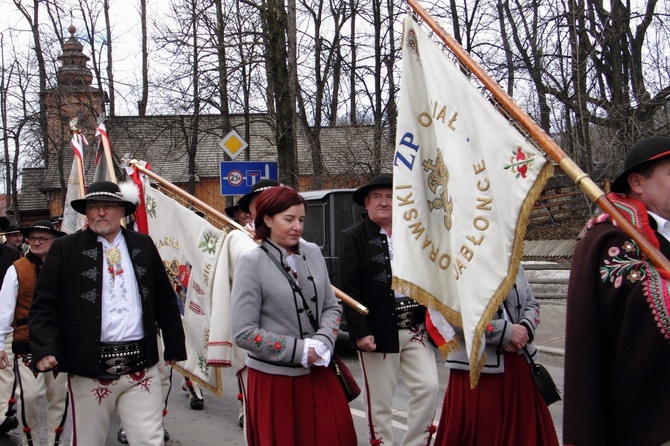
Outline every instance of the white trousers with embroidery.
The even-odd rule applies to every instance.
[[[408,430],[402,441],[402,446],[414,446],[427,445],[429,438],[429,429],[434,419],[439,389],[439,384],[434,349],[422,327],[419,333],[409,329],[402,329],[398,331],[400,347],[399,353],[388,354],[371,352],[358,352],[363,372],[365,404],[369,430],[369,438],[380,440],[383,445],[393,445],[392,421],[393,421],[392,405],[399,376],[402,378],[410,393],[407,420]]]
[[[113,412],[117,410],[130,445],[163,446],[163,412],[164,402],[161,389],[161,379],[157,365],[137,373],[120,376],[118,380],[101,380],[69,374],[69,383],[71,397],[72,421],[73,425],[72,446],[105,445],[110,423]]]

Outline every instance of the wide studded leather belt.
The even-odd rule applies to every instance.
[[[409,298],[396,299],[395,309],[398,328],[403,329],[412,328],[410,327],[417,326],[424,322],[425,308],[413,299]]]
[[[143,340],[139,340],[125,343],[101,343],[100,350],[100,365],[99,370],[102,375],[113,378],[122,375],[135,372],[146,367],[146,363],[143,352],[144,344]]]

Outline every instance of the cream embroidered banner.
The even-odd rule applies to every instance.
[[[179,367],[189,376],[220,396],[223,392],[223,383],[220,369],[207,364],[210,352],[211,328],[213,321],[224,331],[230,324],[230,317],[227,311],[219,318],[213,317],[216,305],[213,300],[223,298],[215,289],[217,266],[226,234],[213,226],[204,219],[171,198],[145,184],[144,191],[149,233],[155,244],[176,290],[183,315],[183,322],[186,339],[187,360],[179,363]],[[219,351],[220,357],[214,362],[218,365],[230,366],[232,355],[232,341],[229,334],[227,339],[217,339],[216,346],[223,345],[223,352]],[[224,271],[225,282],[228,283],[228,274]]]
[[[552,172],[551,165],[489,102],[460,70],[432,41],[418,24],[408,17],[405,21],[401,86],[394,166],[393,241],[394,247],[394,289],[412,296],[423,304],[439,310],[450,323],[462,327],[471,367],[471,382],[475,386],[482,366],[483,339],[486,326],[513,285],[522,255],[524,234],[530,210]]]

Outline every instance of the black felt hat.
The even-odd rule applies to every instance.
[[[627,154],[624,164],[624,170],[614,181],[611,186],[611,191],[624,194],[627,190],[627,180],[629,175],[645,164],[670,156],[670,137],[658,135],[639,140]]]
[[[224,210],[225,213],[231,218],[235,218],[235,213],[240,207],[239,203],[237,203],[232,206],[226,207]]]
[[[4,231],[4,235],[8,235],[20,233],[21,232],[21,228],[18,224],[12,223],[7,226]]]
[[[86,214],[86,204],[91,201],[120,203],[124,205],[125,209],[125,217],[136,211],[136,204],[128,198],[123,195],[118,185],[115,183],[108,181],[99,181],[91,184],[88,188],[87,195],[83,198],[71,201],[71,205],[74,210],[81,214]]]
[[[354,202],[362,206],[365,206],[364,199],[371,190],[379,188],[393,188],[393,180],[391,175],[382,174],[375,177],[367,184],[361,187],[354,192],[352,196]]]
[[[245,212],[250,213],[249,206],[254,196],[265,190],[275,187],[280,186],[280,183],[274,180],[268,179],[262,179],[254,184],[251,191],[241,197],[238,203],[239,207]]]
[[[59,237],[66,235],[66,233],[55,229],[53,224],[48,220],[36,220],[31,226],[25,227],[21,227],[20,231],[24,236],[28,237],[31,231],[37,230],[46,231],[51,233]]]

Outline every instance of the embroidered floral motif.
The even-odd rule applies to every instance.
[[[143,369],[138,371],[127,374],[127,375],[131,382],[138,382],[144,379],[146,375],[146,370]]]
[[[104,379],[93,379],[99,383],[99,386],[91,390],[99,405],[101,405],[102,400],[104,399],[112,393],[109,387],[117,384],[116,380]]]
[[[377,247],[381,247],[383,244],[383,243],[380,237],[376,237],[368,242],[370,244]]]
[[[90,392],[94,394],[94,396],[97,400],[99,407],[105,398],[111,394],[111,391],[106,387],[96,387]]]
[[[97,294],[95,290],[91,290],[81,295],[81,297],[85,300],[90,301],[88,302],[94,303],[96,300],[96,296]]]
[[[142,296],[145,300],[149,295],[149,289],[145,286],[141,286],[140,289]]]
[[[637,270],[634,270],[630,272],[630,273],[627,277],[627,279],[631,281],[633,283],[637,281],[642,279],[643,276],[641,272]]]
[[[485,330],[485,336],[489,337],[493,335],[493,333],[498,327],[500,321],[498,320],[492,320],[487,326]]]
[[[132,250],[131,254],[131,258],[135,258],[137,256],[141,253],[141,249],[137,248],[136,248]]]
[[[97,268],[97,267],[86,270],[84,271],[80,274],[86,278],[93,280],[96,280],[98,275]]]
[[[136,372],[130,373],[126,375],[130,382],[137,383],[137,386],[143,389],[148,393],[151,393],[151,385],[153,381],[153,377],[146,376],[146,369],[143,369]]]
[[[625,241],[622,246],[623,252],[619,247],[613,246],[608,249],[608,255],[611,259],[604,259],[604,265],[600,267],[600,273],[603,284],[608,281],[612,283],[615,288],[619,288],[622,285],[624,276],[631,284],[644,279],[646,275],[644,262],[640,259],[641,255],[639,251],[639,247],[632,241]]]
[[[272,337],[268,339],[268,344],[267,349],[270,355],[275,358],[278,358],[282,352],[285,348],[285,339],[281,338],[272,338]]]
[[[387,283],[389,279],[391,276],[385,271],[375,276],[373,276],[373,280],[379,281],[380,282]]]
[[[254,344],[257,349],[266,348],[269,354],[275,358],[279,357],[282,352],[286,347],[286,342],[284,338],[271,336],[265,337],[259,333],[254,333],[256,332],[252,329],[242,334],[241,338],[246,341]]]
[[[339,331],[340,319],[339,317],[334,323],[330,323],[326,325],[326,328],[330,329],[335,337],[337,337]]]
[[[376,263],[383,264],[385,263],[385,257],[387,257],[383,254],[379,254],[375,256],[374,256],[370,259],[371,261]]]
[[[212,233],[207,232],[203,236],[203,240],[199,243],[198,248],[200,248],[202,252],[212,255],[216,252],[216,246],[218,242],[219,238],[218,236]]]
[[[414,29],[409,29],[407,34],[408,42],[408,47],[415,53],[417,57],[420,57],[419,52],[418,40]]]
[[[156,212],[157,204],[156,200],[152,197],[148,196],[146,198],[146,208],[147,214],[150,218],[155,219],[157,214]]]
[[[417,326],[413,326],[409,328],[409,330],[412,335],[411,342],[417,343],[425,347],[427,342],[426,337],[427,339],[427,334],[426,330]]]
[[[209,369],[207,365],[207,361],[205,357],[202,353],[198,352],[198,367],[205,377],[209,378]]]
[[[92,249],[86,250],[82,252],[83,255],[95,260],[97,260],[98,252],[98,250],[94,248]]]
[[[505,165],[504,168],[506,170],[510,170],[515,175],[515,179],[521,178],[524,179],[526,178],[528,169],[532,168],[534,159],[531,155],[531,158],[527,158],[527,155],[523,152],[521,147],[518,147],[516,151],[512,151],[512,157],[510,157],[510,163]]]
[[[147,269],[141,266],[135,266],[135,270],[137,275],[141,278],[147,271]]]
[[[251,329],[244,332],[241,337],[243,341],[252,342],[256,345],[257,348],[261,347],[263,339],[262,335],[258,334],[257,333],[254,337],[254,331],[255,330]]]

